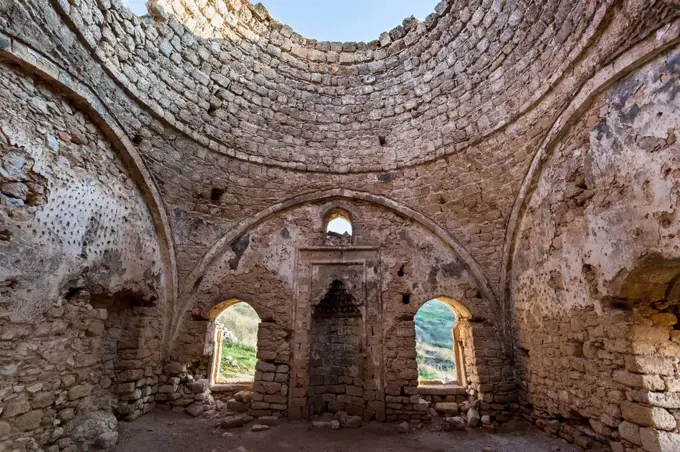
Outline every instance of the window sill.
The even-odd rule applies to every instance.
[[[215,393],[228,392],[251,391],[253,390],[254,382],[241,382],[219,383],[215,383],[210,386],[210,390]]]
[[[418,387],[418,394],[421,395],[442,396],[453,395],[465,395],[467,388],[460,385],[456,383],[452,383],[448,384],[434,384],[430,385],[426,384],[420,384]]]

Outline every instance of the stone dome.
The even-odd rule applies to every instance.
[[[241,0],[207,2],[156,0],[149,5],[154,17],[139,21],[122,10],[92,31],[93,41],[121,81],[158,114],[188,129],[223,152],[243,159],[311,171],[339,173],[388,170],[430,161],[480,141],[513,121],[546,94],[583,49],[602,16],[597,14],[597,2],[576,5],[570,0],[533,3],[454,0],[442,1],[425,21],[409,20],[370,43],[331,43],[306,39],[272,18],[264,6]],[[120,38],[128,45],[115,45]],[[119,37],[115,31],[129,31]]]

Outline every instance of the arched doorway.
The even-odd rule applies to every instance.
[[[232,299],[221,303],[211,310],[214,319],[214,348],[211,378],[212,384],[254,382],[257,360],[257,350],[258,330],[261,320],[256,311],[247,303],[236,299]]]

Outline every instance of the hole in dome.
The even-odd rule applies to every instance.
[[[224,189],[216,188],[212,188],[210,198],[213,203],[218,203],[221,199],[225,191]]]
[[[220,106],[214,103],[211,103],[207,111],[210,116],[215,116]]]
[[[383,146],[383,148],[386,144],[386,137],[384,136],[379,136],[378,138],[380,146]]]
[[[78,287],[69,287],[64,297],[65,299],[70,300],[74,298],[80,293],[82,289]]]
[[[370,42],[379,39],[382,32],[388,32],[398,26],[413,28],[414,17],[423,22],[433,12],[440,0],[420,0],[416,1],[398,0],[348,0],[337,2],[320,2],[316,0],[262,0],[263,5],[274,19],[291,26],[294,30],[305,38],[335,42]]]

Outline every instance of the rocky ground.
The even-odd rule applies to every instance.
[[[120,441],[114,452],[162,451],[221,452],[288,452],[342,452],[349,451],[398,452],[414,451],[425,452],[481,451],[488,452],[574,452],[580,449],[563,441],[551,438],[524,423],[513,421],[499,428],[496,433],[489,433],[481,429],[445,432],[427,425],[418,430],[415,425],[409,433],[398,434],[398,425],[372,423],[360,428],[334,430],[330,428],[314,427],[312,423],[283,421],[263,431],[252,431],[253,424],[227,430],[219,427],[214,419],[196,418],[168,411],[155,411],[133,422],[120,424]]]

